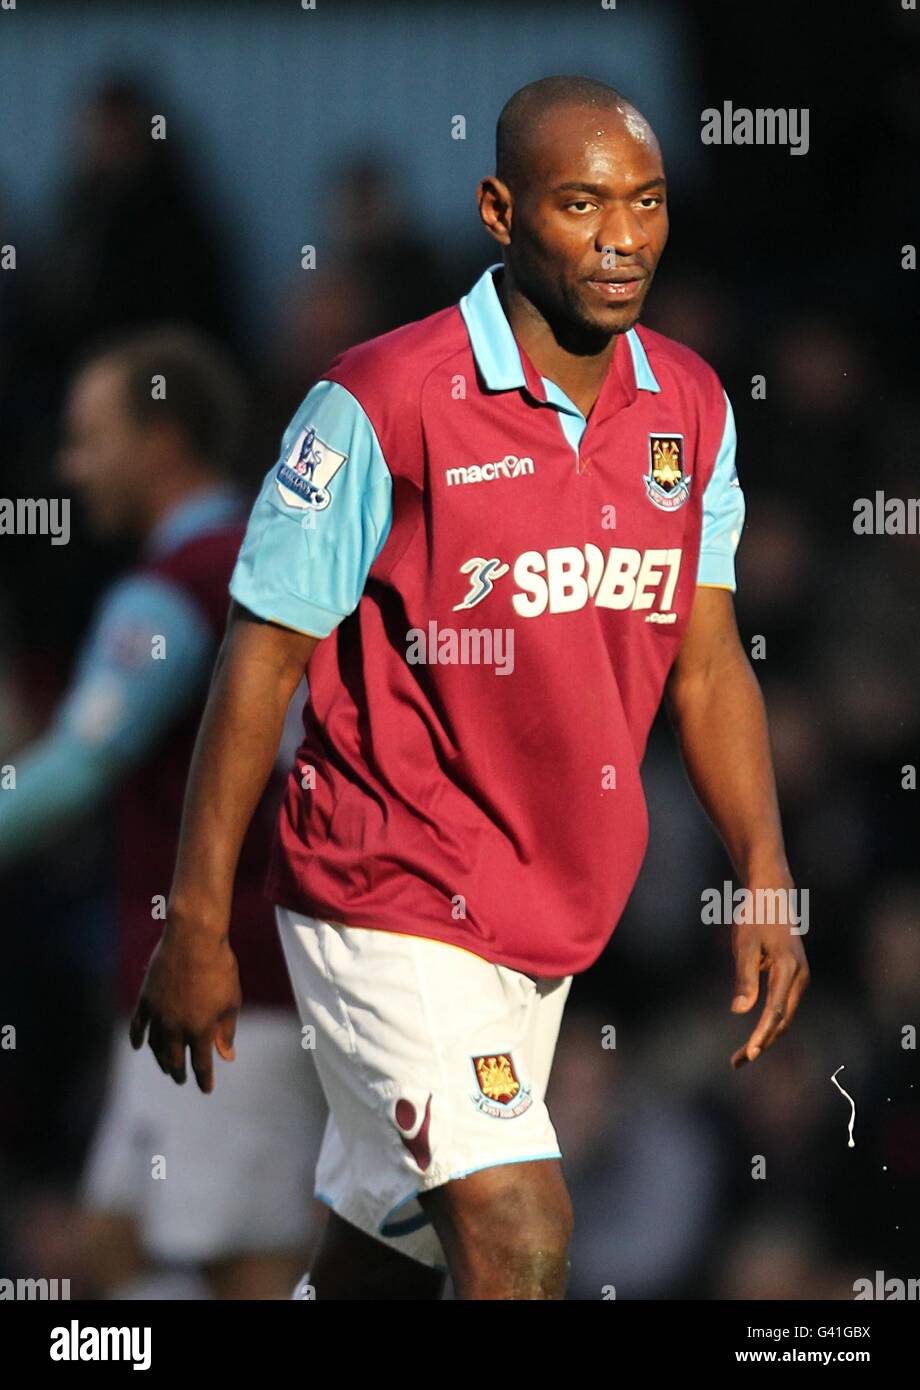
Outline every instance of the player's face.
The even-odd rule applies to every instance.
[[[517,285],[551,322],[556,319],[592,334],[608,335],[629,330],[639,317],[669,232],[665,180],[661,154],[652,130],[639,114],[627,107],[593,112],[567,106],[549,114],[535,134],[529,186],[513,197],[507,258]]]
[[[99,363],[90,366],[80,374],[72,386],[65,410],[65,436],[59,459],[60,476],[80,493],[92,526],[103,535],[138,529],[140,493],[148,460],[148,435],[131,418],[126,406],[122,371],[111,364]]]

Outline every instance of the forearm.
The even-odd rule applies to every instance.
[[[230,626],[218,657],[191,764],[184,805],[175,872],[169,902],[169,926],[174,931],[187,922],[197,930],[221,936],[227,933],[234,878],[239,855],[250,821],[269,778],[276,757],[288,704],[302,674],[307,652],[294,653],[284,646],[285,638],[267,625],[239,620]]]
[[[791,878],[785,855],[764,703],[759,686],[744,651],[740,647],[731,659],[672,682],[667,692],[667,709],[679,741],[682,757],[694,791],[716,828],[738,874],[746,884],[758,879]]]

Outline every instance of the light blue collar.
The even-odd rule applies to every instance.
[[[244,515],[244,504],[240,492],[230,484],[221,483],[195,493],[175,506],[158,521],[149,536],[145,549],[148,554],[161,554],[175,549],[200,532],[241,519]]]
[[[493,279],[493,271],[503,268],[499,262],[486,269],[472,288],[458,303],[467,327],[474,356],[479,370],[489,390],[500,391],[523,388],[527,385],[519,350],[510,325],[502,308]],[[635,330],[630,328],[625,335],[630,347],[637,389],[660,393],[661,388],[653,373],[644,348]]]

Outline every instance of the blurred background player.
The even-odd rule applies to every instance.
[[[310,1244],[315,1212],[310,1193],[311,1165],[324,1119],[324,1105],[301,1036],[271,912],[260,890],[281,780],[272,780],[255,818],[237,878],[231,927],[249,1005],[240,1016],[238,1060],[212,1103],[168,1085],[150,1056],[132,1051],[125,1023],[155,941],[172,872],[185,779],[208,680],[227,609],[227,584],[243,532],[245,500],[226,477],[242,438],[245,416],[243,385],[219,349],[193,330],[165,327],[135,334],[94,350],[76,375],[67,404],[60,475],[81,496],[96,535],[130,537],[141,549],[134,568],[105,592],[78,658],[74,679],[47,733],[17,756],[17,792],[0,803],[0,869],[97,813],[111,797],[116,797],[117,1009],[105,1105],[84,1174],[81,1245],[88,1291],[107,1297],[196,1295],[181,1269],[203,1268],[208,1280],[199,1297],[286,1298]],[[150,1271],[167,1263],[181,1268],[169,1281]]]

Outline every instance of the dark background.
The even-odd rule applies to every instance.
[[[611,1283],[621,1298],[851,1298],[856,1277],[919,1276],[920,1074],[900,1030],[919,1021],[920,903],[915,792],[902,789],[902,768],[918,760],[918,536],[855,536],[855,498],[916,495],[920,412],[916,383],[916,271],[901,269],[901,248],[919,239],[920,16],[889,0],[861,5],[704,3],[373,5],[320,0],[318,10],[254,3],[21,5],[0,15],[0,244],[16,244],[18,269],[0,273],[0,491],[5,497],[61,495],[53,474],[62,398],[77,355],[101,330],[179,318],[202,325],[228,345],[250,379],[255,405],[246,485],[253,491],[276,454],[281,430],[312,382],[341,348],[455,301],[495,256],[474,211],[475,180],[493,167],[493,124],[506,97],[526,81],[556,72],[584,72],[620,87],[660,132],[671,189],[671,236],[643,322],[696,348],[718,372],[734,405],[748,518],[738,557],[737,611],[744,641],[765,637],[767,655],[754,663],[767,699],[791,868],[810,898],[809,958],[814,980],[791,1031],[756,1064],[734,1073],[727,1061],[753,1024],[729,1014],[733,973],[726,928],[700,925],[700,893],[732,873],[684,778],[667,725],[656,726],[645,765],[652,838],[642,879],[605,955],[572,989],[549,1097],[577,1210],[571,1297],[595,1299]],[[0,882],[0,1023],[17,1025],[17,1050],[0,1053],[0,1274],[67,1275],[70,1198],[100,1102],[110,1001],[111,920],[106,818],[94,817]],[[60,695],[96,597],[131,556],[92,540],[75,507],[69,547],[38,537],[0,537],[0,764],[42,731]],[[728,100],[738,107],[809,108],[809,150],[701,145],[700,111]],[[131,89],[139,110],[166,114],[170,134],[160,149],[137,148],[137,178],[113,189],[101,165],[112,92]],[[842,1083],[856,1101],[855,1149],[847,1148],[848,1106],[829,1078],[843,1064]],[[317,246],[317,271],[300,270],[300,247]],[[450,139],[455,114],[466,116],[467,139]],[[751,378],[766,376],[766,400],[751,399]],[[606,1024],[617,1027],[615,1052],[599,1045]],[[766,1180],[751,1179],[754,1155],[766,1158]]]

